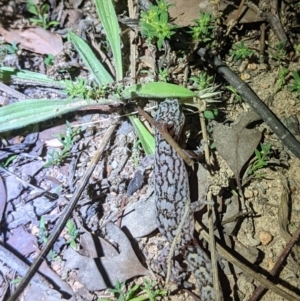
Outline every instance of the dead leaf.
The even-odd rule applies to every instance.
[[[63,146],[62,142],[58,139],[56,138],[52,138],[54,139],[47,140],[45,143],[46,146],[51,147],[58,148],[62,148]]]
[[[80,237],[80,241],[81,249],[79,250],[79,254],[86,257],[95,258],[105,256],[117,256],[118,254],[117,250],[110,244],[105,240],[97,236],[92,234],[84,229],[84,227],[83,227],[79,230],[84,232]],[[97,246],[101,245],[101,248],[97,247]]]
[[[231,21],[235,18],[238,8],[232,1],[221,1],[217,7],[214,3],[214,1],[208,0],[189,0],[188,6],[186,0],[169,0],[168,3],[176,5],[170,7],[169,11],[171,18],[174,18],[174,24],[182,26],[187,26],[194,25],[194,20],[199,20],[200,16],[199,12],[201,11],[205,13],[208,13],[214,16],[218,14],[218,10],[223,13],[222,17],[224,18],[226,23]],[[264,20],[257,14],[244,5],[239,21],[240,24],[247,23],[260,22]]]
[[[26,256],[36,251],[36,255],[40,253],[36,236],[29,233],[21,226],[14,230],[14,235],[6,242],[10,246],[20,254]],[[38,271],[49,279],[59,287],[61,291],[67,293],[71,296],[73,296],[73,292],[69,285],[66,283],[51,269],[44,260],[41,265],[38,270]],[[30,295],[27,295],[33,298],[30,300],[37,300]],[[32,292],[33,296],[36,292],[35,290]],[[47,295],[46,292],[43,293]],[[41,300],[41,298],[37,298]],[[49,299],[44,299],[47,300]]]
[[[29,266],[22,260],[14,254],[5,248],[0,244],[0,257],[3,262],[5,262],[5,266],[7,267],[8,266],[21,276],[24,277],[27,272],[28,272],[29,268]],[[31,296],[27,295],[26,294],[25,300],[38,300],[53,301],[57,299],[51,299],[51,295],[52,296],[59,293],[58,292],[51,289],[49,283],[38,273],[36,273],[32,278],[30,282],[32,286],[33,284],[37,286],[37,288],[40,292],[40,294],[41,298],[31,298]],[[75,301],[75,297],[71,297],[67,301]],[[49,295],[50,296],[44,299],[43,298],[43,294]],[[61,298],[60,300],[66,300]],[[2,273],[2,269],[0,272]]]
[[[63,27],[66,19],[68,22],[68,27],[72,28],[74,26],[78,26],[79,23],[83,16],[83,14],[81,11],[73,9],[64,9],[62,15],[60,23],[61,27]]]
[[[252,111],[250,112],[242,113],[237,120],[231,127],[225,126],[221,124],[217,124],[214,129],[214,140],[218,151],[220,155],[227,163],[238,178],[241,170],[245,164],[253,154],[257,146],[261,139],[261,133],[255,129],[249,129],[245,127],[252,122],[262,119],[254,112]]]
[[[20,30],[11,29],[8,31],[0,26],[0,34],[2,35],[6,42],[11,44],[14,42],[20,47],[27,50],[38,53],[43,54],[49,54],[56,55],[62,51],[63,45],[62,39],[60,35],[51,32],[44,29],[40,27],[31,28]]]
[[[133,250],[130,242],[126,236],[118,227],[111,223],[106,226],[106,228],[109,235],[111,237],[116,241],[121,251],[121,253],[116,256],[108,256],[95,259],[83,256],[74,251],[72,248],[68,248],[64,253],[64,258],[66,261],[65,267],[69,269],[78,269],[77,275],[78,281],[85,285],[88,290],[92,291],[104,289],[115,285],[117,280],[121,282],[136,276],[143,275],[150,275],[150,273],[139,261]]]

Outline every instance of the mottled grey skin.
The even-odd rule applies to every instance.
[[[154,168],[155,195],[157,215],[157,222],[158,228],[161,234],[166,237],[171,246],[185,210],[185,202],[189,200],[190,196],[188,176],[184,161],[173,148],[168,143],[156,129],[155,138],[156,146]],[[193,202],[183,227],[182,232],[181,239],[176,246],[175,255],[182,254],[187,262],[189,270],[193,273],[195,277],[200,290],[200,295],[201,301],[211,301],[215,300],[214,295],[211,264],[210,260],[206,254],[195,242],[193,238],[194,226],[194,207],[201,208],[205,201],[198,201],[195,206]],[[175,141],[177,141],[185,121],[185,118],[177,99],[167,99],[159,105],[155,118],[158,123],[167,125],[168,131]],[[176,277],[176,272],[172,271],[172,278]]]

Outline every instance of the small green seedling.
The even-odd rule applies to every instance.
[[[137,284],[132,287],[132,288],[125,292],[124,293],[125,287],[125,282],[119,283],[121,282],[117,281],[114,289],[109,289],[110,292],[114,293],[117,298],[116,300],[119,301],[143,301],[145,300],[154,301],[160,296],[165,296],[167,292],[164,290],[159,289],[155,290],[154,289],[154,283],[148,281],[144,279],[144,286],[142,286]],[[97,300],[100,301],[114,301],[114,300],[106,298],[101,298]]]
[[[190,32],[194,41],[200,41],[206,43],[213,41],[214,39],[213,31],[215,27],[213,23],[214,21],[213,17],[208,13],[204,13],[200,11],[200,16],[198,20],[193,20],[196,24],[192,27]]]
[[[68,102],[76,98],[77,99],[82,99],[87,101],[87,104],[89,104],[91,100],[101,99],[99,98],[107,97],[107,95],[113,95],[117,97],[120,97],[121,93],[124,89],[123,85],[121,84],[118,85],[114,87],[107,85],[101,85],[97,87],[92,87],[87,85],[87,80],[82,78],[78,78],[75,82],[69,80],[65,80],[64,82],[66,86],[66,88],[62,91],[68,95],[66,101]]]
[[[48,4],[42,4],[41,6],[37,6],[32,0],[28,0],[27,5],[27,10],[31,13],[37,17],[38,18],[30,18],[29,20],[33,23],[44,28],[45,29],[47,29],[52,26],[57,26],[55,25],[61,24],[57,21],[49,21],[48,23],[48,12],[50,8]]]
[[[285,46],[283,42],[278,42],[280,43],[276,44],[274,48],[270,46],[269,45],[270,51],[270,55],[272,59],[280,63],[285,60],[286,60],[287,52],[286,54]]]
[[[78,236],[79,232],[76,228],[76,227],[72,220],[68,220],[68,221],[66,225],[68,232],[69,237],[68,241],[67,241],[73,249],[76,249],[76,240]]]
[[[17,53],[19,49],[17,43],[14,41],[12,44],[6,45],[6,49],[9,54],[17,54]]]
[[[170,5],[165,2],[165,0],[156,0],[157,5],[151,5],[148,10],[142,12],[140,22],[142,36],[143,35],[149,42],[156,41],[159,51],[162,47],[163,43],[165,39],[169,39],[175,33],[174,29],[178,28],[178,26],[170,24],[170,20],[168,12]]]
[[[299,74],[295,71],[293,71],[294,83],[290,86],[288,86],[288,90],[293,91],[291,92],[296,92],[298,94],[298,98],[300,101],[300,78]]]
[[[79,134],[80,130],[81,130],[80,127],[75,130],[74,130],[71,125],[67,120],[66,122],[67,128],[65,134],[57,134],[52,136],[56,137],[62,144],[64,148],[59,152],[55,150],[53,150],[50,154],[49,152],[49,157],[50,157],[44,167],[48,167],[52,165],[58,165],[65,159],[70,156],[70,152],[71,148],[75,141],[75,137]]]
[[[46,58],[44,60],[44,64],[48,66],[53,66],[54,62],[54,56],[52,54],[48,54]]]
[[[46,225],[45,216],[41,216],[39,226],[40,233],[39,231],[39,237],[38,241],[43,244],[46,244],[48,240],[48,233],[49,235]],[[53,261],[57,261],[61,260],[57,253],[53,250],[50,250],[48,255],[47,258],[48,260]]]
[[[218,115],[218,109],[212,109],[208,110],[205,110],[203,113],[204,117],[209,120],[214,120]]]
[[[48,255],[47,258],[48,260],[48,257],[51,262],[55,261],[58,262],[56,261],[61,261],[61,259],[58,255],[54,250],[50,250]]]
[[[202,72],[197,76],[193,76],[189,79],[192,81],[197,85],[197,89],[200,91],[204,90],[205,89],[211,88],[211,87],[213,83],[213,76],[209,76],[206,72]]]
[[[226,89],[230,91],[234,96],[234,99],[237,101],[235,102],[240,102],[242,101],[242,97],[240,96],[235,88],[231,86],[226,86]]]
[[[282,89],[286,82],[286,78],[289,72],[287,68],[283,67],[279,69],[277,82],[276,83],[275,90],[274,94],[275,94]]]
[[[45,244],[47,242],[48,238],[48,232],[46,227],[45,216],[43,216],[45,215],[41,216],[40,220],[39,229],[40,230],[39,235],[39,242],[43,244]]]
[[[234,57],[232,58],[235,60],[243,60],[247,58],[248,58],[254,54],[254,52],[246,46],[244,42],[242,41],[233,45],[232,50],[230,50],[230,55]]]
[[[82,78],[77,78],[79,79],[75,82],[74,82],[70,80],[65,80],[66,88],[63,92],[65,92],[68,96],[67,101],[69,101],[75,98],[85,99],[86,100],[90,100],[91,87],[88,87],[87,82],[87,80]]]
[[[167,68],[163,69],[160,68],[159,70],[158,77],[159,81],[163,82],[167,82],[169,79],[169,73]]]
[[[256,173],[257,170],[267,166],[270,154],[272,153],[271,148],[271,144],[262,144],[262,143],[260,144],[261,150],[260,152],[258,149],[255,149],[255,159],[253,163],[251,168],[248,170],[248,174],[250,175],[254,173]]]

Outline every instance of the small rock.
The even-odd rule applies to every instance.
[[[265,246],[267,245],[272,241],[273,237],[269,232],[265,231],[261,231],[259,234],[259,239],[262,245]]]
[[[114,170],[115,169],[118,167],[118,163],[114,160],[111,164],[111,166]]]
[[[251,64],[248,64],[247,69],[252,70],[256,70],[257,68],[257,64],[253,63],[249,63]]]
[[[265,89],[269,88],[271,86],[269,84],[263,83],[265,84],[261,84],[261,87]]]
[[[62,266],[61,268],[61,262],[54,262],[51,264],[51,268],[56,272],[61,271]]]
[[[251,77],[249,73],[245,72],[241,74],[241,79],[244,81],[250,79],[250,77]]]
[[[248,63],[248,61],[243,61],[240,66],[238,70],[239,70],[239,73],[241,73],[245,71],[247,67]]]
[[[253,191],[248,189],[245,189],[244,195],[246,199],[247,198],[248,199],[253,197]]]

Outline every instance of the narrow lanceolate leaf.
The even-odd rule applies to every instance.
[[[146,155],[150,155],[154,154],[155,146],[155,142],[154,138],[149,132],[140,120],[136,116],[132,115],[128,117],[129,118],[141,142],[143,148],[146,154]]]
[[[143,97],[164,98],[191,98],[197,95],[190,90],[182,86],[178,86],[178,85],[161,82],[150,82],[152,83],[134,85],[127,88],[123,91],[122,96],[125,99],[129,99],[139,97]]]
[[[72,43],[73,43],[81,58],[86,66],[92,74],[99,85],[105,85],[113,82],[114,81],[112,77],[100,62],[91,49],[88,44],[75,34],[69,31],[68,36],[68,37]]]
[[[5,82],[16,83],[29,83],[35,85],[44,86],[48,86],[60,88],[65,88],[65,85],[66,86],[64,81],[57,81],[52,79],[48,77],[44,74],[33,72],[27,70],[17,69],[9,67],[0,67],[0,75],[1,81]]]
[[[20,128],[27,126],[27,125],[39,122],[56,117],[60,116],[63,114],[88,106],[87,102],[82,100],[72,100],[72,102],[67,102],[63,100],[55,99],[50,100],[48,99],[33,99],[31,100],[26,100],[11,104],[0,108],[0,132],[3,132]]]
[[[97,12],[101,21],[106,34],[107,39],[111,47],[114,59],[114,64],[116,72],[116,80],[119,81],[123,79],[122,61],[121,50],[120,30],[118,21],[112,1],[113,0],[95,0]]]

